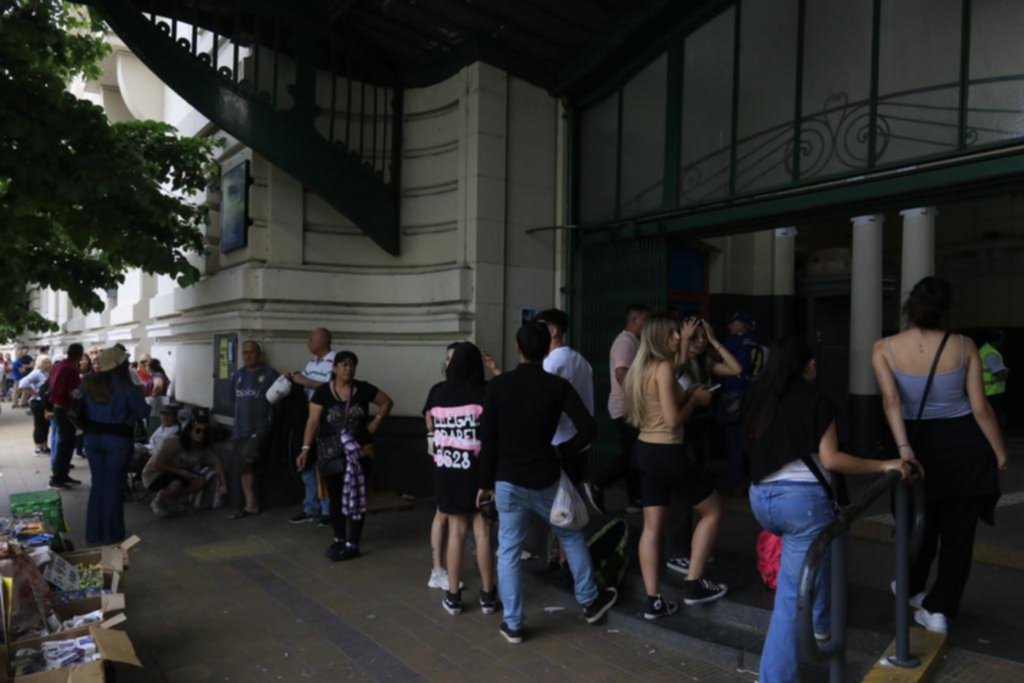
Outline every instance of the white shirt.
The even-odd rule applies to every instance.
[[[543,367],[546,372],[559,376],[569,381],[576,390],[590,414],[594,415],[593,378],[593,373],[590,365],[583,356],[568,346],[562,346],[550,352],[543,362]],[[576,430],[568,416],[563,413],[551,444],[558,445],[569,440],[576,434]]]
[[[609,372],[611,388],[607,405],[610,416],[614,419],[618,419],[624,416],[624,394],[623,389],[616,380],[615,373],[616,368],[629,368],[639,348],[639,338],[627,330],[623,330],[615,339],[609,353]]]
[[[38,393],[42,385],[48,383],[48,374],[40,368],[35,368],[27,375],[20,380],[17,386],[21,389],[29,388]]]
[[[333,369],[335,355],[335,351],[329,351],[321,358],[314,358],[309,361],[305,367],[302,374],[307,378],[316,382],[325,383],[329,380]],[[310,400],[315,390],[306,386],[304,390],[306,395],[307,401]]]
[[[790,462],[780,469],[766,477],[759,483],[761,484],[779,481],[818,483],[818,480],[808,467],[799,458]],[[831,483],[832,479],[831,473],[821,463],[819,456],[812,453],[811,458],[827,481]]]
[[[155,455],[159,450],[165,440],[171,436],[178,434],[180,427],[177,423],[169,427],[159,426],[151,436],[147,447],[151,454]]]

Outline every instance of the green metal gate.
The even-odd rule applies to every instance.
[[[667,264],[667,241],[661,236],[588,245],[580,248],[581,290],[575,303],[580,311],[580,334],[577,338],[578,349],[592,365],[594,378],[595,410],[598,426],[598,435],[592,450],[590,466],[592,472],[600,472],[618,452],[618,436],[607,410],[607,401],[610,385],[608,354],[614,339],[624,327],[626,309],[632,304],[645,304],[654,312],[666,311],[668,301]]]

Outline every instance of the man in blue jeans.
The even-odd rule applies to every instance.
[[[331,351],[332,335],[326,328],[315,328],[308,334],[307,347],[313,357],[307,364],[302,372],[294,372],[287,375],[293,382],[304,387],[307,401],[311,398],[315,389],[330,380],[332,372],[335,353]],[[309,463],[301,474],[305,489],[305,493],[302,512],[288,520],[291,524],[298,524],[315,522],[322,527],[330,526],[329,502],[326,496],[319,497],[315,457],[311,457]],[[303,427],[305,423],[305,415],[303,415]]]
[[[550,346],[550,332],[544,323],[526,322],[516,334],[520,362],[518,367],[491,380],[486,391],[481,419],[481,486],[477,496],[477,505],[494,498],[499,515],[498,588],[505,613],[499,632],[511,643],[521,643],[523,638],[523,600],[520,576],[520,554],[532,513],[547,521],[559,486],[561,471],[558,452],[552,441],[563,413],[570,419],[576,431],[575,435],[562,445],[570,453],[577,453],[592,441],[596,430],[593,418],[572,385],[563,378],[545,372],[542,364]],[[591,624],[599,621],[618,599],[614,587],[599,591],[594,581],[589,551],[582,531],[553,527],[554,532],[564,547],[575,584],[575,597],[583,607],[586,620]]]

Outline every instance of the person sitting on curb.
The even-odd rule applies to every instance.
[[[178,407],[174,405],[166,405],[160,409],[160,424],[150,437],[149,442],[137,444],[135,450],[137,458],[147,459],[159,452],[164,442],[169,438],[179,434],[181,428],[177,420]]]
[[[201,466],[205,465],[214,468],[220,481],[220,496],[227,494],[226,476],[220,461],[208,448],[209,423],[207,414],[199,414],[191,419],[184,430],[178,435],[169,437],[163,444],[157,454],[149,460],[143,471],[143,483],[155,496],[150,507],[156,516],[163,517],[180,510],[168,504],[175,499],[199,493],[207,485],[207,480],[200,472]]]

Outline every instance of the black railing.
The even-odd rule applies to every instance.
[[[845,676],[847,636],[846,615],[846,592],[847,582],[846,549],[848,533],[852,525],[874,501],[895,487],[894,508],[896,523],[896,588],[895,603],[896,625],[896,653],[888,659],[895,666],[913,668],[921,663],[910,651],[909,634],[909,568],[911,560],[920,549],[924,528],[924,486],[917,482],[902,482],[898,472],[889,472],[872,483],[857,500],[841,510],[833,522],[821,531],[808,550],[799,580],[797,604],[798,636],[800,650],[807,659],[817,663],[830,662],[830,683],[843,683]],[[827,642],[821,642],[815,637],[813,624],[814,588],[826,552],[831,552],[831,622],[830,637]]]

